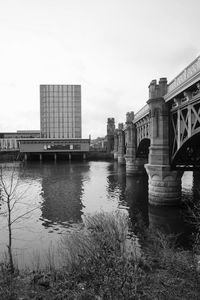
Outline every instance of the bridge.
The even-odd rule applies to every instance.
[[[149,86],[149,98],[146,105],[135,114],[131,111],[126,114],[126,124],[120,123],[114,133],[114,158],[121,164],[126,164],[126,171],[127,175],[137,175],[146,171],[149,178],[149,200],[150,204],[159,205],[176,205],[180,203],[181,195],[181,178],[185,170],[192,170],[200,169],[200,55],[168,84],[166,78],[160,78],[159,82],[152,80]]]

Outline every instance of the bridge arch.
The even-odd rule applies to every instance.
[[[172,168],[179,169],[190,170],[199,169],[200,167],[200,128],[197,129],[199,130],[194,131],[193,135],[185,141],[172,158],[172,163],[171,161]]]
[[[150,139],[149,138],[145,138],[141,140],[137,149],[136,153],[136,157],[143,158],[148,158],[149,150],[150,143]]]

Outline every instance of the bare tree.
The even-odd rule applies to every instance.
[[[16,168],[12,167],[10,171],[8,177],[8,172],[5,177],[5,168],[0,167],[0,203],[2,204],[0,210],[0,214],[7,217],[8,239],[8,245],[7,243],[8,253],[9,265],[11,273],[14,273],[15,269],[13,258],[13,248],[12,244],[13,240],[13,228],[14,224],[25,218],[32,212],[38,208],[37,206],[33,208],[29,209],[22,213],[17,213],[17,206],[23,204],[23,197],[27,190],[28,189],[24,190],[20,193],[18,190],[20,184],[18,172]]]

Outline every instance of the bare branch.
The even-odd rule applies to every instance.
[[[18,220],[22,218],[35,210],[39,208],[40,207],[35,207],[37,208],[32,208],[34,209],[30,210],[23,214],[14,219],[11,223],[11,225],[17,221]]]

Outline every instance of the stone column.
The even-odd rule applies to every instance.
[[[117,160],[118,158],[118,129],[115,129],[114,136],[114,159]]]
[[[126,153],[125,157],[126,163],[126,174],[129,175],[138,175],[146,173],[145,171],[144,164],[145,163],[143,158],[140,158],[136,157],[137,147],[137,137],[135,124],[133,122],[134,118],[134,114],[135,113],[131,112],[126,114],[126,126],[125,130],[126,134],[125,135]]]
[[[114,118],[108,118],[107,121],[107,153],[112,153],[114,149],[114,136],[115,126],[115,122]]]
[[[134,112],[131,112],[126,114],[126,126],[125,130],[126,134],[125,133],[126,141],[126,153],[125,157],[126,163],[126,174],[129,175],[135,173],[135,169],[136,151],[136,129],[134,123],[133,125],[134,116]]]
[[[180,203],[181,195],[181,182],[182,172],[176,171],[172,171],[170,166],[169,157],[169,112],[168,107],[163,98],[166,93],[167,89],[167,82],[166,78],[161,78],[157,86],[156,80],[152,81],[149,87],[149,98],[148,102],[150,110],[150,128],[151,144],[149,150],[149,162],[145,166],[149,179],[149,203],[156,205],[176,205]]]
[[[123,125],[123,123],[119,123],[118,126],[118,162],[119,164],[123,164],[127,163],[125,161],[125,135]]]

